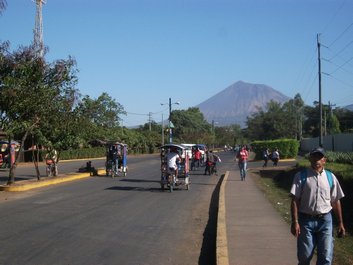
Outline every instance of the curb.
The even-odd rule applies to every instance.
[[[229,171],[226,171],[226,172],[221,184],[219,198],[218,213],[217,222],[217,226],[216,249],[216,264],[219,265],[229,265],[228,248],[227,236],[226,223],[226,219],[225,196],[225,185],[227,181],[229,175]]]
[[[62,183],[81,179],[91,177],[90,173],[88,172],[86,173],[70,173],[66,175],[55,177],[53,177],[49,179],[44,179],[39,181],[37,180],[29,180],[19,181],[12,185],[4,185],[0,186],[0,191],[18,192],[31,190],[32,189],[43,187],[51,185],[54,185]],[[105,169],[99,169],[98,171],[98,175],[106,173]]]

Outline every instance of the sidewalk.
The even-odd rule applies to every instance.
[[[217,248],[217,252],[220,252],[223,258],[217,258],[217,265],[276,265],[297,264],[296,253],[296,239],[291,235],[289,225],[286,223],[259,189],[248,174],[246,181],[240,181],[240,175],[238,170],[227,172],[223,181],[220,193],[220,197],[219,218],[222,218],[222,195],[224,198],[225,209],[224,226],[226,228],[222,228],[222,220],[220,220],[218,229],[225,229],[226,233],[226,238],[220,239],[227,242],[221,242]],[[222,244],[226,249],[222,248]]]

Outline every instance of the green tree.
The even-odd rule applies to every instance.
[[[231,125],[229,126],[223,126],[219,127],[219,126],[215,127],[215,141],[214,143],[216,147],[222,147],[225,145],[229,146],[233,146],[238,145],[243,143],[243,138],[242,131],[240,125]]]
[[[84,97],[79,104],[76,111],[77,111],[79,118],[78,122],[81,128],[85,128],[81,131],[80,135],[87,141],[94,139],[105,139],[116,140],[121,134],[120,126],[121,116],[126,114],[122,105],[115,100],[106,93],[102,93],[97,99],[93,99],[88,96]]]
[[[21,150],[29,135],[33,134],[43,141],[50,142],[54,134],[62,138],[71,136],[70,130],[67,130],[69,124],[67,120],[75,103],[76,95],[76,74],[75,61],[70,58],[67,60],[59,60],[52,63],[47,63],[43,58],[37,57],[33,47],[21,47],[17,50],[13,52],[7,52],[9,45],[1,45],[0,62],[1,75],[0,78],[1,127],[12,137],[17,136],[21,137]],[[9,177],[9,184],[14,183],[16,165],[18,160],[16,159],[10,170]],[[54,143],[58,142],[56,137]]]
[[[287,121],[288,116],[289,112],[283,110],[280,103],[271,101],[267,104],[267,113],[261,109],[256,113],[255,113],[250,117],[248,117],[247,123],[248,127],[247,131],[250,139],[265,140],[276,139],[285,137],[289,133],[287,126],[288,126]]]
[[[7,4],[6,0],[0,0],[0,14],[2,14],[2,11],[5,10]]]
[[[340,127],[340,123],[336,115],[332,114],[328,117],[327,121],[328,125],[328,134],[336,134],[341,133]]]
[[[212,138],[211,125],[205,120],[203,115],[198,108],[193,107],[186,110],[175,110],[172,112],[171,119],[175,127],[173,130],[173,136],[176,140],[176,142],[185,143],[205,143],[212,142]]]
[[[255,140],[267,140],[285,138],[295,139],[294,138],[300,139],[302,130],[301,126],[302,122],[302,112],[304,108],[304,103],[299,94],[297,94],[294,99],[292,99],[282,105],[280,103],[272,101],[269,102],[266,107],[267,111],[262,110],[264,109],[259,108],[257,112],[247,119],[247,135],[250,139]]]
[[[353,111],[351,111],[347,109],[339,108],[335,108],[337,109],[333,110],[334,115],[336,116],[339,121],[340,129],[340,131],[346,133],[353,132]]]
[[[292,99],[288,101],[288,103],[283,104],[286,105],[290,105],[289,110],[291,111],[291,115],[293,118],[293,120],[287,119],[287,121],[293,125],[292,128],[293,132],[295,132],[296,139],[299,140],[302,138],[302,129],[304,116],[304,106],[305,106],[304,102],[299,93],[298,94],[297,93],[292,101]]]

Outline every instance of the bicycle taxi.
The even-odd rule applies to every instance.
[[[0,140],[0,168],[9,168],[14,164],[15,160],[16,152],[18,152],[20,148],[20,143],[15,141],[11,141],[10,145],[9,142],[5,140]]]
[[[115,177],[121,175],[125,177],[127,174],[128,167],[127,166],[127,145],[123,143],[111,141],[106,143],[106,161],[105,165],[106,169],[106,176],[110,176],[114,178]]]
[[[181,145],[173,144],[167,144],[160,147],[161,153],[160,151],[161,163],[161,182],[160,180],[161,189],[164,190],[167,186],[171,192],[178,186],[184,186],[188,191],[190,188],[189,163],[189,156],[185,147]],[[176,161],[177,170],[169,167],[168,160],[172,157],[174,153],[178,154],[180,159]]]

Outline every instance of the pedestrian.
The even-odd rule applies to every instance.
[[[194,167],[196,167],[197,170],[200,166],[201,154],[201,152],[197,147],[196,150],[195,150],[193,159]]]
[[[238,160],[238,164],[240,171],[241,181],[245,181],[246,174],[247,168],[248,152],[245,146],[243,146],[238,153],[236,157]]]
[[[221,162],[221,158],[218,155],[214,154],[211,150],[213,157],[213,163],[211,164],[210,171],[210,175],[215,174],[217,176],[218,176],[217,171],[217,163]]]
[[[311,166],[296,174],[294,178],[290,193],[292,197],[291,206],[292,223],[291,228],[291,232],[297,239],[297,256],[299,264],[309,264],[314,254],[315,247],[317,250],[317,264],[331,264],[333,256],[333,236],[332,209],[335,214],[338,222],[338,236],[341,237],[345,235],[340,199],[344,197],[343,192],[337,179],[334,174],[324,168],[326,161],[324,148],[319,147],[310,151],[309,159]]]
[[[269,149],[268,148],[265,148],[264,152],[263,150],[263,158],[264,162],[263,167],[267,167],[268,160],[270,155]]]
[[[279,148],[275,148],[275,150],[273,152],[271,157],[273,162],[273,166],[277,166],[278,164],[279,158],[280,160],[280,155],[278,149]]]
[[[213,163],[214,159],[214,158],[212,150],[208,151],[206,151],[205,156],[206,154],[206,159],[204,175],[208,175],[207,174],[211,175],[211,168],[214,162]]]

